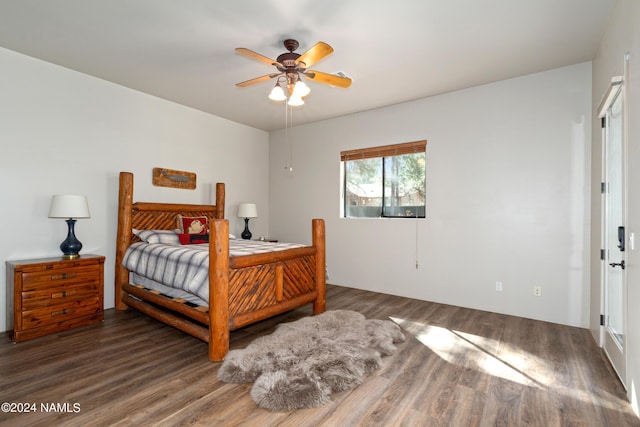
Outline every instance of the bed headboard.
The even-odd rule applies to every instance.
[[[131,212],[131,227],[137,229],[174,229],[178,228],[177,217],[178,213],[184,216],[204,216],[208,217],[210,221],[216,219],[223,219],[224,215],[219,212],[217,205],[198,205],[176,204],[170,204],[143,202],[132,203]]]
[[[119,183],[118,225],[116,243],[116,289],[118,289],[117,284],[128,282],[128,271],[121,266],[126,250],[137,237],[132,233],[132,229],[177,229],[177,215],[181,214],[185,216],[207,216],[210,220],[219,219],[224,219],[225,199],[225,184],[221,183],[216,183],[216,198],[215,205],[203,205],[143,202],[133,202],[133,174],[129,172],[120,172]],[[119,295],[116,295],[116,305],[121,304]]]
[[[133,228],[140,229],[173,229],[177,228],[176,218],[179,213],[185,216],[206,216],[212,219],[224,219],[225,199],[225,187],[223,183],[216,183],[216,205],[175,204],[173,203],[133,202],[133,174],[129,172],[120,172],[119,201],[119,223],[129,217],[131,224],[126,224],[129,231]]]

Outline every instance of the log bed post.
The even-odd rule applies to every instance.
[[[312,219],[312,233],[313,245],[316,249],[316,255],[315,276],[317,297],[313,304],[313,313],[317,315],[326,311],[326,264],[325,241],[325,227],[323,219]]]
[[[209,254],[209,357],[211,361],[222,361],[227,353],[229,348],[230,329],[229,324],[229,227],[228,220],[219,219],[212,222],[210,233]]]
[[[133,200],[133,174],[129,172],[120,172],[119,179],[119,194],[118,217],[115,264],[115,307],[118,311],[127,309],[127,305],[122,300],[124,293],[122,289],[122,285],[129,282],[129,271],[121,265],[126,251],[131,241],[132,219],[131,213]]]
[[[225,183],[216,183],[216,199],[215,203],[216,209],[216,219],[224,219],[225,201]]]

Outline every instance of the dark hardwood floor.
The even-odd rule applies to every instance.
[[[625,397],[625,391],[587,330],[515,317],[334,286],[328,286],[328,309],[356,309],[368,318],[390,318],[400,324],[408,337],[395,354],[383,359],[384,367],[368,377],[362,387],[332,395],[332,401],[323,407],[281,413],[258,409],[249,396],[250,384],[226,384],[216,379],[219,364],[208,362],[206,344],[132,310],[121,312],[106,310],[105,322],[14,344],[5,335],[0,340],[0,402],[14,402],[13,409],[36,409],[28,413],[0,412],[0,425],[84,426],[135,425],[297,426],[640,426]],[[244,348],[254,337],[272,332],[275,325],[310,314],[310,307],[306,307],[232,333],[231,348]]]

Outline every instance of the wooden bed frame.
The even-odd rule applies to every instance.
[[[139,202],[133,203],[133,173],[120,172],[118,222],[115,267],[115,309],[122,310],[131,307],[207,342],[209,346],[208,356],[211,361],[222,361],[229,349],[229,335],[231,331],[312,302],[314,315],[325,311],[325,241],[324,220],[312,219],[312,245],[269,253],[229,257],[229,223],[224,219],[225,185],[219,182],[216,187],[216,205],[199,205]],[[131,229],[175,229],[177,213],[187,216],[206,216],[210,218],[209,309],[186,304],[181,300],[157,294],[129,282],[129,272],[122,264],[125,252],[129,245],[137,240]]]

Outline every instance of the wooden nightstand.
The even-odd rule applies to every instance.
[[[94,255],[83,255],[79,258],[65,261],[61,257],[14,261],[7,261],[7,324],[12,341],[17,342],[79,326],[102,321],[104,317],[103,303],[104,297],[104,256]]]

